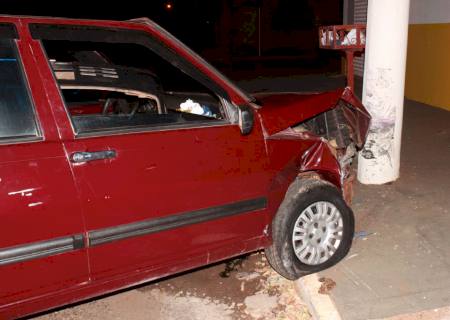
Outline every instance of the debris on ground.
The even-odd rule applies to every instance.
[[[323,294],[329,294],[332,289],[336,286],[336,282],[330,278],[322,277],[317,280],[322,283],[318,291],[318,293]]]
[[[277,302],[277,306],[271,310],[270,314],[266,313],[266,316],[258,319],[271,320],[285,319],[288,320],[310,320],[311,316],[306,305],[301,300],[295,288],[295,283],[282,277],[270,267],[263,252],[255,254],[259,256],[255,264],[254,271],[261,274],[260,283],[260,289],[253,295],[261,297],[275,297]]]
[[[256,279],[260,277],[261,275],[257,272],[238,272],[236,275],[236,279],[240,280],[241,281],[251,281]]]
[[[228,278],[232,272],[237,271],[242,265],[247,256],[243,256],[245,257],[240,257],[229,261],[225,263],[225,270],[220,273],[220,276],[224,278]]]
[[[43,315],[35,320],[102,320],[106,319],[115,320],[127,319],[132,320],[164,320],[168,319],[187,320],[203,320],[207,319],[226,320],[310,320],[311,316],[295,290],[295,283],[279,276],[269,265],[262,251],[253,254],[192,272],[162,280],[103,298]]]
[[[354,239],[359,239],[366,240],[368,236],[373,235],[377,234],[376,233],[365,231],[357,231],[359,232],[355,232],[354,237]]]

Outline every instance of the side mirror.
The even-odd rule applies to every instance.
[[[239,106],[238,109],[238,122],[242,135],[246,135],[250,133],[252,130],[254,122],[254,118],[252,109],[248,106]]]

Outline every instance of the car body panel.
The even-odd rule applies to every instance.
[[[100,133],[96,136],[76,137],[72,128],[57,86],[53,84],[46,87],[47,94],[52,97],[52,108],[58,112],[58,126],[68,158],[75,152],[114,150],[118,156],[113,159],[71,165],[82,203],[88,237],[116,228],[134,228],[133,224],[159,222],[167,216],[231,204],[237,202],[266,197],[268,178],[266,171],[265,144],[262,137],[260,126],[256,125],[252,134],[248,136],[242,136],[238,125],[227,122],[195,128],[174,129],[108,134]],[[244,242],[249,239],[262,237],[266,219],[260,219],[268,211],[264,207],[238,216],[232,216],[188,226],[181,229],[153,233],[141,232],[139,237],[130,236],[120,240],[93,246],[90,250],[90,266],[93,279],[109,277],[148,267],[161,265],[176,256],[181,259],[201,254],[205,255],[221,246],[237,246],[238,251],[245,250]],[[36,57],[42,75],[50,79],[52,75],[41,47],[35,43]],[[176,197],[177,201],[168,201],[168,196]],[[246,179],[242,182],[242,172],[246,172]]]
[[[0,22],[15,24],[20,35],[18,43],[43,136],[41,141],[0,146],[0,200],[4,209],[1,214],[9,220],[7,235],[0,243],[0,251],[21,244],[55,239],[63,242],[72,239],[68,252],[51,252],[48,256],[36,257],[32,260],[0,266],[0,276],[5,277],[7,286],[0,291],[0,318],[13,318],[89,298],[266,247],[271,243],[270,226],[289,185],[299,176],[313,173],[342,189],[349,179],[348,169],[342,164],[343,150],[338,150],[328,141],[315,133],[296,130],[295,125],[335,108],[341,100],[349,103],[346,125],[352,128],[354,143],[360,146],[364,141],[370,117],[362,105],[348,89],[320,94],[260,94],[256,97],[264,104],[259,106],[212,67],[155,24],[144,19],[128,22],[2,16]],[[121,132],[105,135],[76,136],[54,75],[40,42],[32,38],[28,24],[78,25],[141,31],[159,39],[226,93],[226,103],[231,110],[228,121],[222,121],[216,125],[135,132]],[[70,162],[73,152],[115,150],[116,158],[82,163]],[[234,116],[239,106],[250,106],[255,119],[252,131],[247,135],[242,134]],[[10,289],[15,285],[22,295],[13,296]]]
[[[346,88],[342,94],[341,99],[346,103],[344,109],[343,107],[345,119],[350,127],[353,129],[354,135],[354,141],[356,145],[361,150],[366,140],[369,129],[371,118],[370,114],[363,105],[362,103],[349,88]]]
[[[334,107],[342,93],[344,89],[337,89],[339,90],[323,93],[258,93],[253,95],[260,101],[262,107],[258,111],[261,116],[264,128],[268,136],[272,135],[313,117]]]
[[[71,165],[81,195],[88,234],[92,231],[125,226],[131,223],[145,223],[153,220],[159,224],[168,224],[163,218],[176,214],[186,215],[197,210],[218,207],[236,202],[261,198],[265,197],[266,176],[264,162],[257,157],[264,152],[264,143],[249,137],[242,138],[238,127],[234,125],[130,134],[96,138],[85,138],[64,143],[68,154],[81,151],[115,150],[118,156],[114,159]],[[148,234],[137,237],[130,236],[124,239],[96,246],[91,249],[91,270],[93,278],[108,276],[151,264],[158,265],[176,257],[182,260],[197,254],[205,254],[216,246],[245,240],[253,237],[262,236],[265,206],[256,211],[190,225],[177,229]],[[241,169],[246,171],[246,178],[243,182]]]
[[[77,193],[63,147],[59,141],[58,132],[52,116],[48,109],[48,101],[35,66],[32,54],[26,41],[18,40],[17,44],[37,116],[42,137],[32,141],[3,143],[0,147],[0,201],[1,205],[0,216],[0,283],[0,316],[4,309],[14,305],[19,301],[25,301],[33,297],[50,293],[77,286],[87,281],[89,276],[86,249],[65,248],[59,255],[46,255],[45,244],[54,245],[51,241],[83,234],[84,227]],[[41,255],[40,259],[31,259],[36,255]],[[44,242],[44,246],[33,246]],[[68,264],[73,268],[67,269]]]
[[[343,108],[346,125],[350,126],[353,132],[355,145],[360,149],[365,141],[371,119],[370,115],[359,100],[349,88],[321,93],[259,93],[254,95],[263,107],[257,111],[261,115],[263,126],[267,135],[270,136],[314,117],[336,107],[339,102],[345,102]]]

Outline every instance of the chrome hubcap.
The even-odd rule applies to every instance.
[[[292,241],[294,250],[297,257],[302,263],[310,265],[317,265],[326,262],[335,253],[341,242],[343,234],[343,221],[341,213],[334,204],[324,201],[320,201],[312,204],[302,211],[295,223],[293,231]]]

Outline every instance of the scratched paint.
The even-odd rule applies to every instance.
[[[15,191],[8,192],[8,195],[12,196],[14,195],[27,196],[31,196],[33,191],[35,191],[40,189],[42,188],[28,188],[24,189]]]
[[[43,204],[43,202],[33,202],[35,203],[30,203],[29,202],[28,207],[32,207],[39,206]]]

